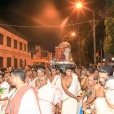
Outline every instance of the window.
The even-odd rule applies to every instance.
[[[26,51],[26,44],[24,44],[24,51]]]
[[[11,38],[9,37],[7,37],[7,46],[10,47],[11,47]]]
[[[20,67],[23,67],[23,62],[21,58],[20,61]]]
[[[26,66],[26,58],[25,61],[24,65]]]
[[[10,67],[11,65],[11,58],[8,57],[7,60],[7,67]]]
[[[20,50],[22,50],[22,42],[20,42]]]
[[[14,40],[14,48],[17,49],[17,40]]]
[[[0,33],[0,45],[3,45],[3,34]]]
[[[0,57],[0,67],[3,67],[3,57]]]
[[[17,68],[17,64],[18,64],[17,58],[14,58],[14,68]]]

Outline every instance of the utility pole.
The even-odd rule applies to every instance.
[[[96,33],[95,28],[95,12],[93,10],[93,43],[94,55],[94,64],[96,64],[96,40],[95,31]]]
[[[81,66],[81,45],[80,36],[79,39],[79,66]]]
[[[101,57],[101,66],[103,61],[102,50],[102,43],[100,39],[100,49],[101,55],[100,53]]]

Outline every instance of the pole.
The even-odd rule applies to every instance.
[[[80,36],[79,39],[79,66],[81,66],[81,50],[80,47],[81,49],[80,45],[81,47]]]
[[[103,61],[102,50],[102,43],[100,39],[100,46],[101,58],[101,66]]]
[[[93,46],[94,52],[94,66],[96,63],[96,44],[95,31],[95,14],[93,10],[93,44],[94,48]]]

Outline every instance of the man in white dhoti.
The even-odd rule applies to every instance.
[[[71,68],[67,68],[66,71],[66,75],[62,80],[62,85],[63,89],[62,100],[63,101],[62,108],[62,113],[60,114],[76,114],[77,112],[77,101],[78,99],[76,94],[77,90],[76,91],[77,87],[77,78],[75,74],[74,76]]]
[[[35,81],[37,80],[38,76],[37,77],[37,72],[38,71],[34,70],[32,72],[32,78],[30,83],[29,81],[29,85],[31,85],[35,87]]]
[[[44,75],[45,73],[45,69],[41,67],[39,68],[38,68],[37,72],[37,76],[38,78]],[[47,83],[50,83],[49,79],[47,79]],[[46,76],[47,76],[47,75],[46,74]]]
[[[56,106],[56,113],[58,114],[59,113],[60,114],[61,109],[60,111],[61,107],[61,99],[62,91],[61,80],[61,76],[59,75],[57,75],[57,70],[54,66],[51,70],[51,77],[50,75],[49,79],[53,87],[55,88],[59,98],[58,103]]]
[[[57,71],[56,73],[57,69],[56,68],[52,68],[51,70],[51,74],[52,74],[49,78],[50,81],[53,86],[56,90],[60,99],[59,102],[60,103],[62,92],[61,79],[60,75],[57,75]]]
[[[48,76],[44,75],[40,77],[39,77],[36,82],[36,87],[38,88],[37,92],[38,90],[38,96],[39,102],[41,113],[42,114],[55,114],[53,113],[54,109],[53,111],[53,105],[56,105],[58,100],[58,96],[55,89],[53,88],[51,84],[47,83],[47,77]]]
[[[38,78],[39,77],[44,75],[45,71],[45,69],[43,68],[38,68],[37,73]]]

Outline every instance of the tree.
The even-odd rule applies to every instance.
[[[106,62],[109,60],[111,60],[111,59],[114,54],[114,17],[113,19],[114,15],[114,1],[112,0],[106,0],[106,3],[104,8],[107,9],[109,9],[107,15],[107,17],[105,17],[104,26],[105,24],[105,30],[106,36],[104,40],[104,50]],[[107,12],[106,9],[105,12]]]
[[[110,17],[111,18],[105,18],[105,24],[104,22],[106,29],[105,28],[106,36],[106,37],[104,41],[104,51],[109,53],[114,54],[114,18]]]

